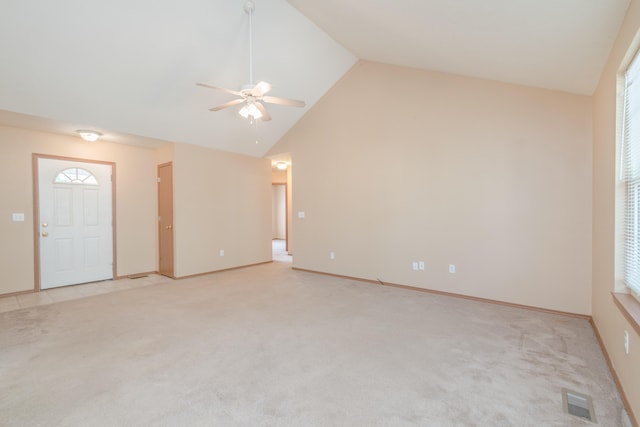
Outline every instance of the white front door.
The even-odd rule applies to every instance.
[[[38,158],[39,229],[40,269],[40,288],[43,289],[109,279],[113,279],[112,189],[112,166],[107,164],[87,163],[58,159]]]

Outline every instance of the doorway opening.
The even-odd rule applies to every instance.
[[[288,253],[288,228],[287,213],[288,209],[287,196],[287,184],[277,183],[272,184],[272,257],[274,261],[285,262],[291,262],[291,257]]]
[[[275,239],[272,242],[272,247],[273,261],[277,262],[292,263],[292,256],[288,254],[285,248],[286,247],[285,240]]]

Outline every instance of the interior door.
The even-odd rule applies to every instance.
[[[174,277],[174,241],[173,218],[173,202],[172,163],[167,163],[158,166],[158,229],[159,251],[159,273],[170,277]]]
[[[112,279],[113,273],[112,173],[112,165],[45,158],[40,157],[38,161],[38,199],[40,282],[41,289]]]

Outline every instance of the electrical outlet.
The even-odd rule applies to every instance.
[[[332,260],[335,259],[335,254],[332,250],[329,254],[329,258]]]
[[[625,353],[628,354],[629,354],[629,335],[628,331],[625,330],[624,333],[624,343]]]
[[[418,271],[418,262],[413,262],[412,265],[412,267],[414,271]]]
[[[225,253],[224,249],[221,249],[219,252],[219,256],[222,257],[226,254]]]
[[[456,272],[456,268],[455,264],[450,264],[449,267],[449,273],[454,273]]]
[[[425,270],[425,263],[424,261],[420,261],[419,264],[419,270]]]

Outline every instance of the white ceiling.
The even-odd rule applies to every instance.
[[[244,0],[2,0],[0,27],[0,123],[70,134],[79,128],[94,128],[104,133],[106,140],[147,145],[168,141],[183,142],[256,156],[263,156],[359,58],[363,59],[584,94],[593,92],[630,0],[371,0],[358,2],[345,0],[254,0],[254,81],[264,80],[273,84],[272,96],[306,100],[305,109],[268,105],[273,121],[251,125],[237,114],[237,107],[214,113],[207,109],[232,99],[232,95],[195,86],[196,81],[236,89],[248,82],[248,20],[243,8]]]
[[[288,0],[301,12],[360,59],[444,72],[589,95],[594,91],[629,4],[629,0],[372,0],[364,2],[337,0]]]

